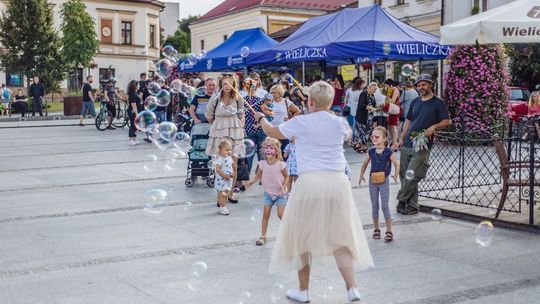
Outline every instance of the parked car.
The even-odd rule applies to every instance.
[[[530,92],[527,88],[523,87],[509,87],[509,92],[508,111],[513,121],[518,121],[522,116],[527,116],[528,112],[528,103],[530,96]]]

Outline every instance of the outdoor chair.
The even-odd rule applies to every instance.
[[[501,174],[502,184],[503,182],[501,198],[494,218],[498,218],[507,198],[508,192],[510,187],[516,187],[520,188],[529,186],[529,173],[530,161],[511,161],[509,160],[502,140],[496,135],[493,140],[493,144],[500,163]],[[526,169],[526,174],[511,174],[514,172]],[[540,168],[540,162],[534,161],[534,169]],[[540,181],[535,178],[534,187],[540,186]]]

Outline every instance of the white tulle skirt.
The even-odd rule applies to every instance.
[[[353,197],[350,182],[345,174],[337,171],[315,171],[301,174],[294,185],[285,209],[284,215],[274,247],[269,269],[270,273],[279,273],[294,270],[299,270],[319,257],[333,257],[344,252],[352,256],[352,265],[356,270],[373,267],[373,261],[371,255]]]

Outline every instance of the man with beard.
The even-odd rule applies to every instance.
[[[87,82],[83,84],[82,90],[83,92],[82,102],[83,101],[81,114],[80,115],[80,119],[79,126],[84,126],[83,121],[84,116],[89,114],[93,116],[91,117],[96,117],[96,114],[94,102],[94,97],[93,90],[91,85],[93,81],[93,76],[88,74],[87,78]]]
[[[433,94],[434,82],[428,74],[423,74],[417,77],[415,84],[421,95],[412,101],[404,124],[400,142],[402,145],[400,163],[400,173],[401,187],[397,197],[398,201],[397,212],[407,215],[417,214],[419,209],[418,200],[418,184],[421,179],[425,178],[429,165],[429,156],[433,141],[433,136],[436,130],[443,129],[451,125],[448,109],[445,102]],[[428,149],[414,149],[412,138],[423,132],[429,140]],[[399,147],[400,143],[393,147]]]

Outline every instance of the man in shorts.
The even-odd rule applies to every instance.
[[[95,119],[96,115],[96,114],[94,102],[94,96],[91,84],[92,84],[93,80],[93,76],[89,75],[88,77],[87,75],[87,82],[83,84],[82,90],[83,92],[83,99],[82,110],[80,115],[80,119],[79,126],[84,126],[83,121],[84,116],[87,115],[92,115]]]

